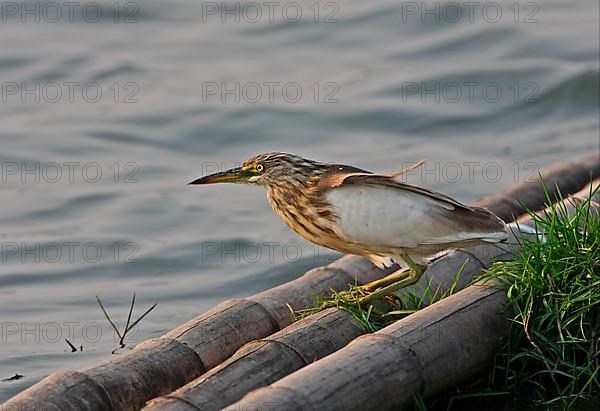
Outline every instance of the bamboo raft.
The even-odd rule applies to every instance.
[[[384,276],[393,270],[380,270],[361,257],[347,256],[327,266],[311,270],[298,279],[247,298],[229,300],[159,338],[143,342],[127,353],[99,364],[76,371],[66,371],[53,374],[9,400],[0,410],[139,410],[150,399],[165,395],[148,404],[147,409],[218,409],[234,402],[253,389],[278,382],[251,395],[264,396],[266,391],[288,392],[277,385],[350,348],[361,351],[371,344],[389,354],[387,368],[399,361],[398,347],[380,342],[394,339],[381,332],[360,338],[345,348],[341,348],[365,332],[347,313],[333,308],[293,324],[287,303],[295,310],[305,308],[311,304],[315,296],[328,294],[332,290],[344,290],[350,284],[363,284]],[[436,287],[447,288],[460,267],[468,260],[461,279],[463,286],[496,258],[504,258],[501,249],[478,251],[474,250],[456,250],[430,266],[416,290],[431,279]],[[540,184],[528,183],[518,185],[502,193],[482,199],[478,205],[487,207],[507,221],[523,213],[525,207],[536,210],[544,208],[546,198]],[[596,157],[589,157],[578,161],[561,163],[542,174],[553,198],[560,189],[563,195],[575,192],[600,174],[600,163]],[[394,324],[420,324],[422,312],[441,305],[450,319],[461,312],[456,297],[451,297]],[[469,286],[461,298],[482,298],[485,313],[503,294],[480,286],[476,293]],[[418,392],[431,388],[428,378],[418,380]],[[329,380],[322,388],[335,392],[334,380]],[[362,376],[361,385],[368,389],[371,376]],[[458,347],[450,347],[449,355],[456,355]],[[334,369],[346,376],[346,371],[336,366]],[[303,406],[313,407],[303,396]],[[376,334],[375,341],[362,343]]]

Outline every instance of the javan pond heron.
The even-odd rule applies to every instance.
[[[226,182],[259,185],[267,189],[269,202],[277,215],[294,231],[310,242],[345,253],[367,257],[380,268],[398,264],[409,267],[361,287],[370,294],[363,301],[373,301],[417,282],[423,273],[429,260],[450,249],[499,242],[507,239],[507,227],[502,220],[486,209],[465,205],[443,194],[421,187],[398,181],[398,177],[408,169],[392,174],[377,174],[348,165],[321,163],[286,153],[272,152],[256,156],[244,162],[242,166],[199,178],[188,184],[196,185]]]

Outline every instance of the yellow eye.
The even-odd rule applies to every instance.
[[[256,164],[256,169],[258,172],[262,172],[264,170],[264,166],[262,164],[258,164],[257,166]]]

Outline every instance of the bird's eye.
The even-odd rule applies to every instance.
[[[256,167],[256,169],[258,172],[262,172],[264,170],[264,166],[262,164],[258,164]]]

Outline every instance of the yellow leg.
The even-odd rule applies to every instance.
[[[394,273],[380,280],[370,283],[365,286],[368,291],[375,282],[378,286],[385,285],[385,286],[360,299],[360,303],[363,304],[372,302],[397,291],[405,287],[415,284],[421,277],[425,270],[425,266],[416,264],[409,256],[402,256],[402,257],[409,267],[410,270]],[[395,281],[390,282],[388,278]]]
[[[410,275],[410,270],[404,269],[395,272],[387,276],[377,280],[373,281],[362,286],[361,289],[368,292],[373,291],[379,288],[384,287],[404,279]]]

